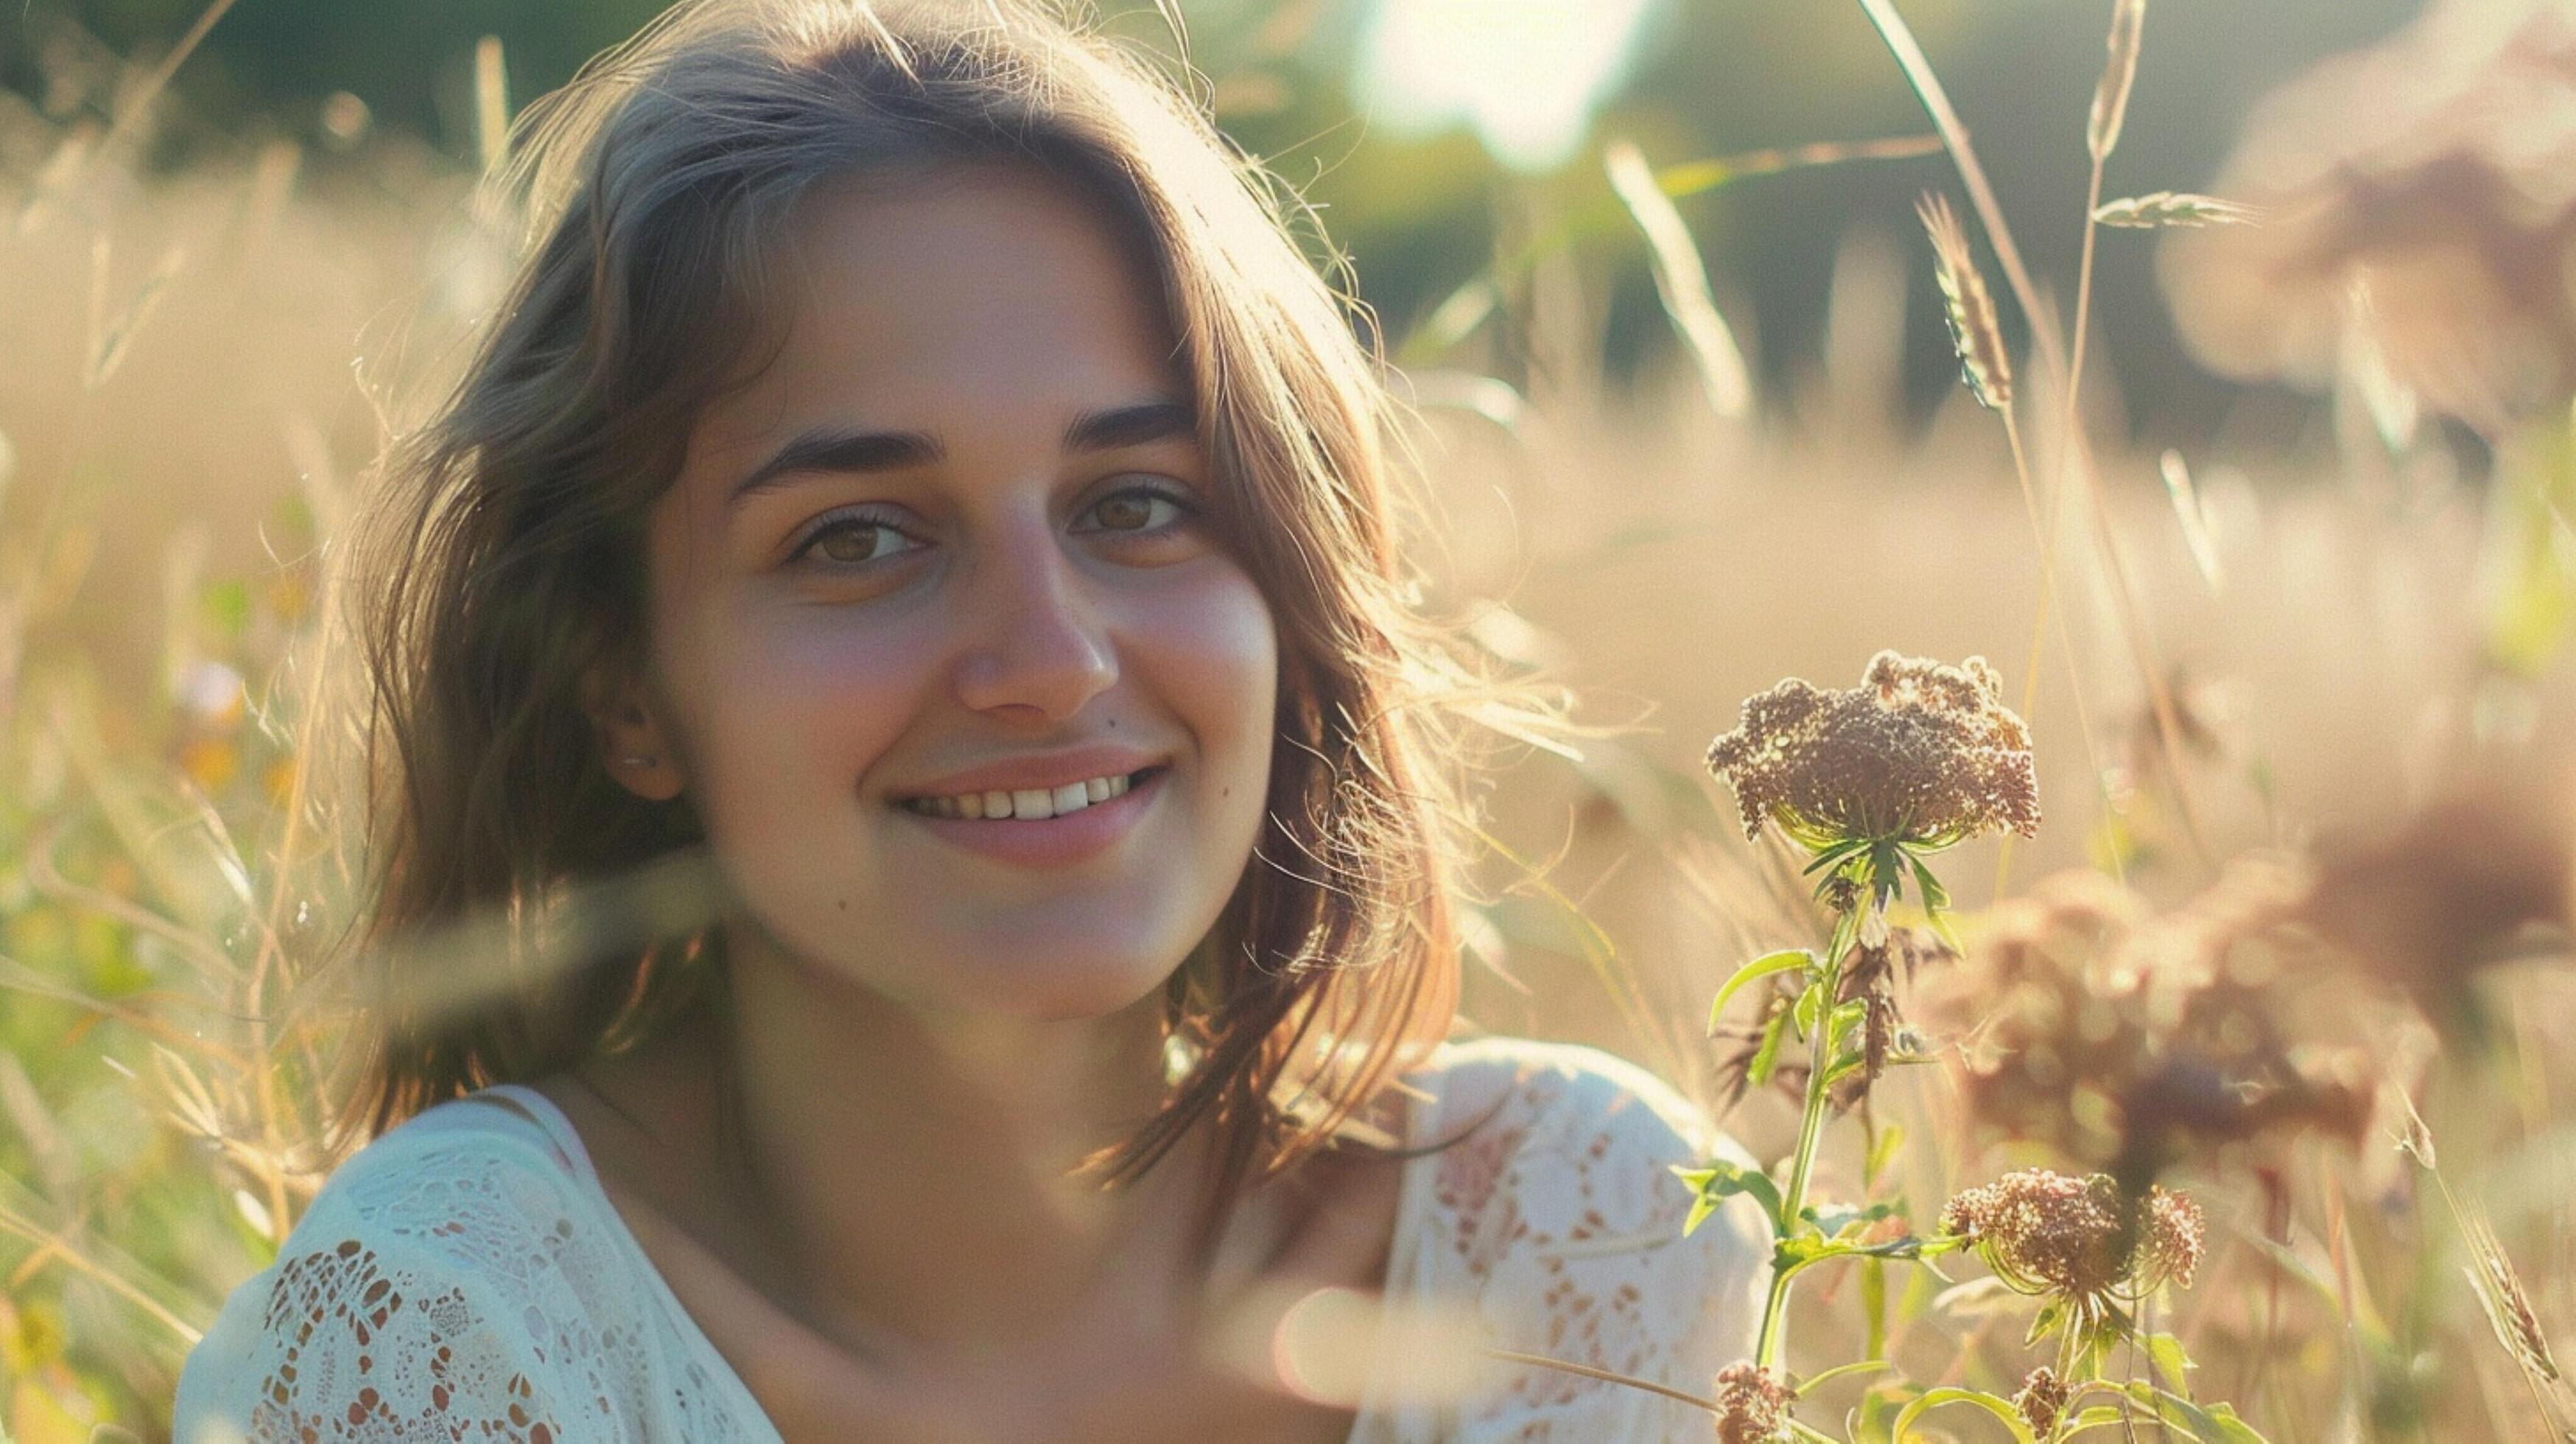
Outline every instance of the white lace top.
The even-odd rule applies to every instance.
[[[781,1444],[753,1396],[685,1311],[602,1191],[575,1129],[542,1093],[514,1085],[495,1086],[534,1115],[459,1099],[430,1108],[370,1142],[330,1176],[269,1267],[237,1286],[182,1371],[173,1420],[177,1444],[320,1440],[478,1440]],[[1745,1155],[1666,1083],[1597,1048],[1495,1037],[1444,1045],[1408,1080],[1438,1100],[1411,1109],[1410,1146],[1444,1139],[1501,1105],[1459,1144],[1404,1163],[1386,1295],[1469,1305],[1495,1347],[1588,1364],[1707,1395],[1717,1369],[1751,1354],[1767,1252],[1759,1211],[1739,1197],[1685,1240],[1679,1232],[1690,1199],[1667,1165]],[[1709,1415],[1658,1395],[1569,1373],[1488,1360],[1478,1389],[1453,1404],[1406,1403],[1372,1377],[1351,1444],[1706,1439]]]

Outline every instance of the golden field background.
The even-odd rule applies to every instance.
[[[342,909],[298,739],[309,681],[324,565],[408,378],[434,371],[497,292],[507,258],[472,200],[473,167],[386,128],[329,155],[286,139],[169,168],[155,95],[168,53],[105,72],[67,108],[0,96],[0,1425],[23,1444],[163,1435],[180,1358],[231,1286],[265,1264],[327,1167],[306,1148],[328,1018],[284,1021],[302,960]],[[1666,337],[1627,375],[1606,364],[1648,252],[1625,213],[1611,241],[1526,248],[1569,203],[1562,187],[1498,185],[1492,316],[1447,345],[1395,326],[1434,518],[1420,530],[1437,606],[1489,649],[1573,686],[1586,720],[1617,728],[1581,760],[1516,755],[1486,793],[1496,833],[1543,878],[1491,858],[1468,966],[1467,1015],[1482,1029],[1598,1043],[1669,1076],[1767,1161],[1791,1145],[1796,1100],[1761,1090],[1731,1105],[1702,1022],[1714,990],[1747,956],[1822,936],[1737,827],[1733,799],[1699,759],[1744,698],[1789,675],[1850,687],[1873,652],[1992,660],[2019,701],[2042,590],[2032,519],[1996,417],[1955,386],[1927,409],[1908,400],[1904,338],[1939,315],[1929,258],[1902,207],[1834,242],[1827,321],[1811,358],[1756,367],[1749,410],[1717,415],[1707,372]],[[2119,874],[2147,907],[2182,907],[2235,858],[2385,834],[2468,776],[2494,776],[2563,821],[2576,548],[2566,375],[2479,408],[2447,364],[2415,387],[2424,418],[2405,434],[2406,333],[2378,337],[2378,370],[2330,357],[2298,406],[2268,392],[2175,454],[2188,486],[2169,481],[2162,427],[2121,410],[2124,334],[2101,319],[2083,406],[2098,497],[2154,667],[2206,731],[2182,773],[2200,840],[2152,751],[2147,690],[2046,373],[2014,330],[2034,485],[2068,500],[2053,535],[2073,672],[2053,636],[2038,654],[2034,727],[2046,824],[2035,842],[1966,845],[1942,865],[1973,959],[2007,899],[2072,869]],[[2211,1210],[2210,1262],[2162,1321],[2201,1362],[2194,1383],[2277,1439],[2544,1438],[2539,1405],[2464,1276],[2461,1237],[2382,1117],[2356,1142],[2313,1135],[2190,1158],[2170,1176]],[[2473,1050],[2361,975],[2325,1002],[2441,1138],[2448,1182],[2488,1211],[2552,1341],[2569,1337],[2570,981],[2563,902],[2472,980],[2468,916],[2455,969],[2501,1021]],[[1957,1189],[2052,1155],[1969,1116],[1955,1060],[1897,1071],[1876,1106],[1907,1138],[1878,1188],[1927,1221]],[[2024,1314],[1894,1269],[1882,1343],[1906,1376],[2011,1391]],[[2476,226],[2563,227],[2454,208],[2467,232],[2385,258],[2362,238],[2337,264],[2402,272],[2409,323],[2491,305]],[[1794,1368],[1868,1358],[1859,1273],[1824,1269],[1799,1294]],[[1730,207],[1901,167],[1917,189],[1958,189],[1948,158],[1933,152],[1731,182]],[[2515,144],[2546,162],[2576,126],[2576,66],[2511,109]],[[2160,268],[2170,298],[2243,283],[2216,247]],[[2016,227],[2079,230],[2084,197],[2013,196]],[[1856,1130],[1828,1136],[1824,1180],[1844,1197],[1864,1189]],[[1834,1428],[1870,1380],[1833,1384],[1800,1417]],[[1742,296],[1713,248],[1703,264],[1743,347]],[[2465,53],[2493,37],[2464,23],[2423,32]],[[2104,231],[2104,249],[2171,246],[2167,234]],[[1973,989],[1923,1016],[1974,1018]],[[2068,308],[2076,278],[2046,274],[2041,287]],[[2062,118],[2066,148],[2082,154],[2081,106]],[[1597,171],[1607,120],[1574,168]]]

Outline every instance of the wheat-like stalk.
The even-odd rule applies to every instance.
[[[2541,1381],[2556,1383],[2563,1379],[2529,1297],[2510,1258],[2482,1211],[2471,1205],[2463,1208],[2459,1222],[2473,1259],[2464,1269],[2501,1343],[2523,1369]]]
[[[2010,406],[2013,396],[2012,370],[1992,297],[1976,265],[1965,233],[1946,198],[1937,194],[1927,194],[1917,207],[1933,247],[1937,280],[1944,297],[1946,318],[1967,382],[1980,403],[2001,412]]]
[[[2252,206],[2199,194],[2160,191],[2101,203],[2091,215],[2099,225],[2128,228],[2202,227],[2214,224],[2251,224],[2259,220],[2259,212]]]
[[[2116,0],[2107,42],[2109,60],[2097,86],[2088,119],[2087,139],[2091,156],[2097,164],[2109,155],[2118,142],[2134,83],[2141,46],[2144,0]]]

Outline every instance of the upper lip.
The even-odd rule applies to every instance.
[[[1097,745],[1056,752],[1016,757],[957,772],[894,792],[899,799],[963,794],[969,792],[1053,789],[1099,777],[1129,775],[1164,760],[1153,754],[1115,745]]]

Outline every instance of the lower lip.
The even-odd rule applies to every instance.
[[[1102,853],[1124,838],[1159,791],[1169,772],[1168,766],[1131,785],[1125,793],[1068,814],[1042,819],[976,819],[936,817],[899,806],[897,810],[947,842],[1007,863],[1032,868],[1054,868],[1078,864]]]

